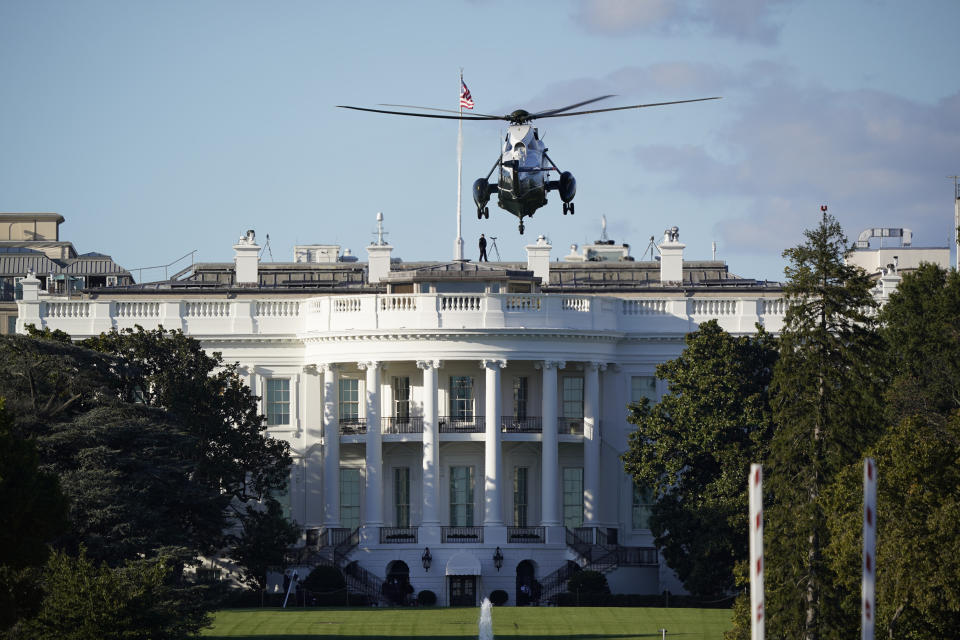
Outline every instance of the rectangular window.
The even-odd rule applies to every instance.
[[[527,420],[528,377],[514,377],[513,382],[513,408],[514,412],[513,417],[518,420]]]
[[[11,315],[7,317],[7,334],[11,335],[16,333],[17,315]]]
[[[564,377],[562,391],[562,408],[563,412],[562,417],[567,418],[583,418],[584,394],[584,383],[583,378],[577,377]]]
[[[514,475],[514,526],[521,527],[528,527],[528,467],[516,467]]]
[[[354,420],[358,419],[360,415],[359,410],[359,379],[353,379],[341,378],[339,381],[339,417],[341,421]]]
[[[473,420],[473,379],[468,376],[450,376],[450,415],[453,420]]]
[[[658,401],[658,396],[656,386],[656,376],[631,376],[630,403],[639,403],[643,398],[647,398],[651,406]]]
[[[268,425],[286,425],[290,424],[290,380],[285,378],[266,379],[266,412]]]
[[[354,530],[360,526],[360,510],[361,480],[360,469],[348,468],[340,468],[340,517],[342,527]]]
[[[394,498],[396,514],[396,526],[401,527],[410,527],[410,471],[409,467],[394,468]]]
[[[583,522],[583,468],[563,468],[563,513],[564,523],[567,528],[574,528],[582,526]]]
[[[458,526],[469,527],[474,525],[474,489],[473,468],[468,466],[455,466],[450,468],[450,518],[451,526]]]
[[[651,509],[653,501],[652,493],[649,489],[633,484],[632,511],[632,525],[633,529],[650,529],[650,522]]]
[[[394,418],[405,419],[410,417],[410,378],[405,376],[403,377],[393,377]]]

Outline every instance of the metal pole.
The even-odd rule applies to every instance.
[[[877,479],[876,466],[874,460],[867,457],[864,461],[864,500],[863,523],[863,550],[862,601],[861,640],[874,640],[876,610],[875,603],[876,543],[876,527]]]
[[[463,89],[462,68],[460,70],[458,88],[458,97],[459,113],[461,118],[458,122],[458,143],[457,147],[458,155],[458,173],[457,202],[457,236],[455,242],[454,260],[458,261],[463,260],[463,241],[461,231],[461,200],[462,178],[462,114],[463,108],[461,98]]]
[[[751,597],[751,640],[763,640],[765,636],[764,609],[763,554],[762,478],[762,467],[758,464],[751,464],[750,473],[748,480],[749,510],[750,593]]]

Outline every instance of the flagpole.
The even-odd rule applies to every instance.
[[[461,67],[459,77],[458,94],[459,113],[461,117],[458,121],[458,144],[457,146],[458,156],[457,221],[457,236],[455,241],[454,256],[454,260],[459,261],[463,261],[463,241],[461,233],[461,205],[462,173],[462,115],[463,107],[461,98],[463,82],[462,71]]]

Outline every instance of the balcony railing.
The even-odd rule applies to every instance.
[[[417,543],[418,539],[418,531],[417,527],[380,527],[380,544],[386,544]]]
[[[382,425],[383,433],[390,434],[410,434],[423,432],[423,418],[420,416],[409,416],[405,417],[386,417],[382,418]]]
[[[339,431],[341,435],[348,435],[365,434],[367,431],[367,425],[366,418],[339,418]]]
[[[518,418],[507,416],[501,416],[501,431],[508,433],[538,433],[542,432],[542,421],[539,416],[531,417]]]
[[[657,550],[651,547],[620,547],[617,549],[618,557],[618,564],[622,566],[659,566]]]
[[[558,419],[558,431],[560,434],[583,435],[584,431],[584,422],[583,418],[570,418],[562,417]]]
[[[461,543],[470,544],[483,542],[483,526],[479,527],[441,527],[441,543]]]
[[[440,416],[438,419],[440,433],[483,433],[485,430],[485,420],[484,416],[475,416],[471,417],[460,417]]]
[[[545,527],[507,527],[507,540],[511,543],[537,543],[541,544],[545,543]]]

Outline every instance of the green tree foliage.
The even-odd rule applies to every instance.
[[[61,490],[56,475],[41,470],[35,444],[14,432],[12,420],[6,411],[4,398],[0,397],[0,510],[5,520],[0,529],[0,630],[8,628],[18,620],[35,612],[39,593],[35,586],[38,574],[37,568],[46,562],[49,551],[48,544],[67,528],[67,501]]]
[[[149,332],[138,326],[135,330],[112,331],[84,341],[84,346],[120,359],[127,364],[121,375],[121,396],[128,402],[142,402],[148,406],[164,408],[196,438],[196,445],[189,455],[194,464],[194,480],[212,486],[241,501],[262,498],[271,491],[285,486],[291,461],[287,443],[267,437],[264,417],[260,415],[257,402],[237,371],[238,365],[225,363],[219,351],[208,355],[197,341],[177,330],[169,332],[161,328]]]
[[[876,460],[878,471],[878,535],[876,592],[878,637],[932,639],[952,637],[960,627],[960,414],[954,413],[950,419],[928,421],[920,417],[908,418],[886,432],[868,454]],[[825,492],[827,521],[831,534],[825,557],[845,596],[838,604],[848,617],[859,622],[862,531],[862,500],[863,462],[849,465]]]
[[[640,486],[653,487],[656,500],[652,509],[651,530],[667,561],[691,593],[705,597],[729,592],[733,587],[733,564],[746,559],[746,480],[750,462],[762,459],[772,428],[768,389],[777,355],[775,339],[761,328],[755,336],[731,336],[711,320],[686,337],[686,349],[678,358],[657,367],[657,376],[668,381],[669,389],[660,402],[651,407],[645,404],[632,407],[628,420],[638,428],[630,436],[630,448],[623,458],[626,470]]]
[[[906,416],[923,416],[926,420],[943,421],[953,411],[960,409],[960,275],[955,271],[945,270],[934,264],[924,264],[915,272],[906,274],[880,313],[881,330],[889,347],[887,365],[894,377],[886,393],[888,419],[891,424],[898,423]]]
[[[276,509],[258,509],[261,500],[286,486],[291,461],[287,443],[269,438],[257,402],[233,366],[223,362],[219,354],[207,355],[197,342],[178,332],[136,330],[115,332],[87,341],[88,348],[70,343],[54,332],[36,332],[36,337],[0,336],[0,387],[11,393],[11,406],[16,407],[16,433],[35,438],[42,465],[59,475],[70,500],[70,531],[58,540],[62,549],[75,553],[82,544],[93,560],[118,568],[127,560],[154,557],[168,549],[186,550],[186,557],[178,556],[181,571],[183,563],[239,545],[247,545],[237,556],[260,572],[263,561],[256,558],[257,549],[273,559],[289,544],[291,526]],[[273,532],[279,536],[272,549],[266,537]],[[247,531],[259,540],[245,540]],[[249,514],[263,514],[254,521]]]
[[[231,545],[230,557],[243,568],[241,581],[249,587],[259,590],[267,589],[267,570],[283,565],[285,549],[299,538],[300,528],[283,517],[281,504],[272,498],[267,498],[262,508],[250,508],[238,516],[241,528],[241,535],[235,537]]]
[[[40,640],[135,640],[174,640],[193,637],[210,622],[199,587],[178,585],[176,572],[170,559],[162,557],[148,560],[133,560],[118,568],[94,563],[81,549],[78,558],[57,551],[50,559],[43,580],[45,596],[38,616],[24,625],[23,636]]]
[[[844,467],[861,459],[864,451],[880,434],[882,423],[882,391],[886,377],[882,361],[882,342],[876,329],[871,282],[863,271],[843,261],[849,246],[838,222],[824,211],[819,227],[805,232],[806,242],[783,253],[789,261],[785,291],[789,304],[780,338],[781,350],[771,385],[771,403],[777,428],[771,442],[765,479],[771,497],[765,513],[765,571],[767,625],[772,637],[801,637],[812,640],[822,637],[848,637],[853,621],[841,615],[840,601],[843,597],[824,563],[823,550],[830,542],[822,493]]]

